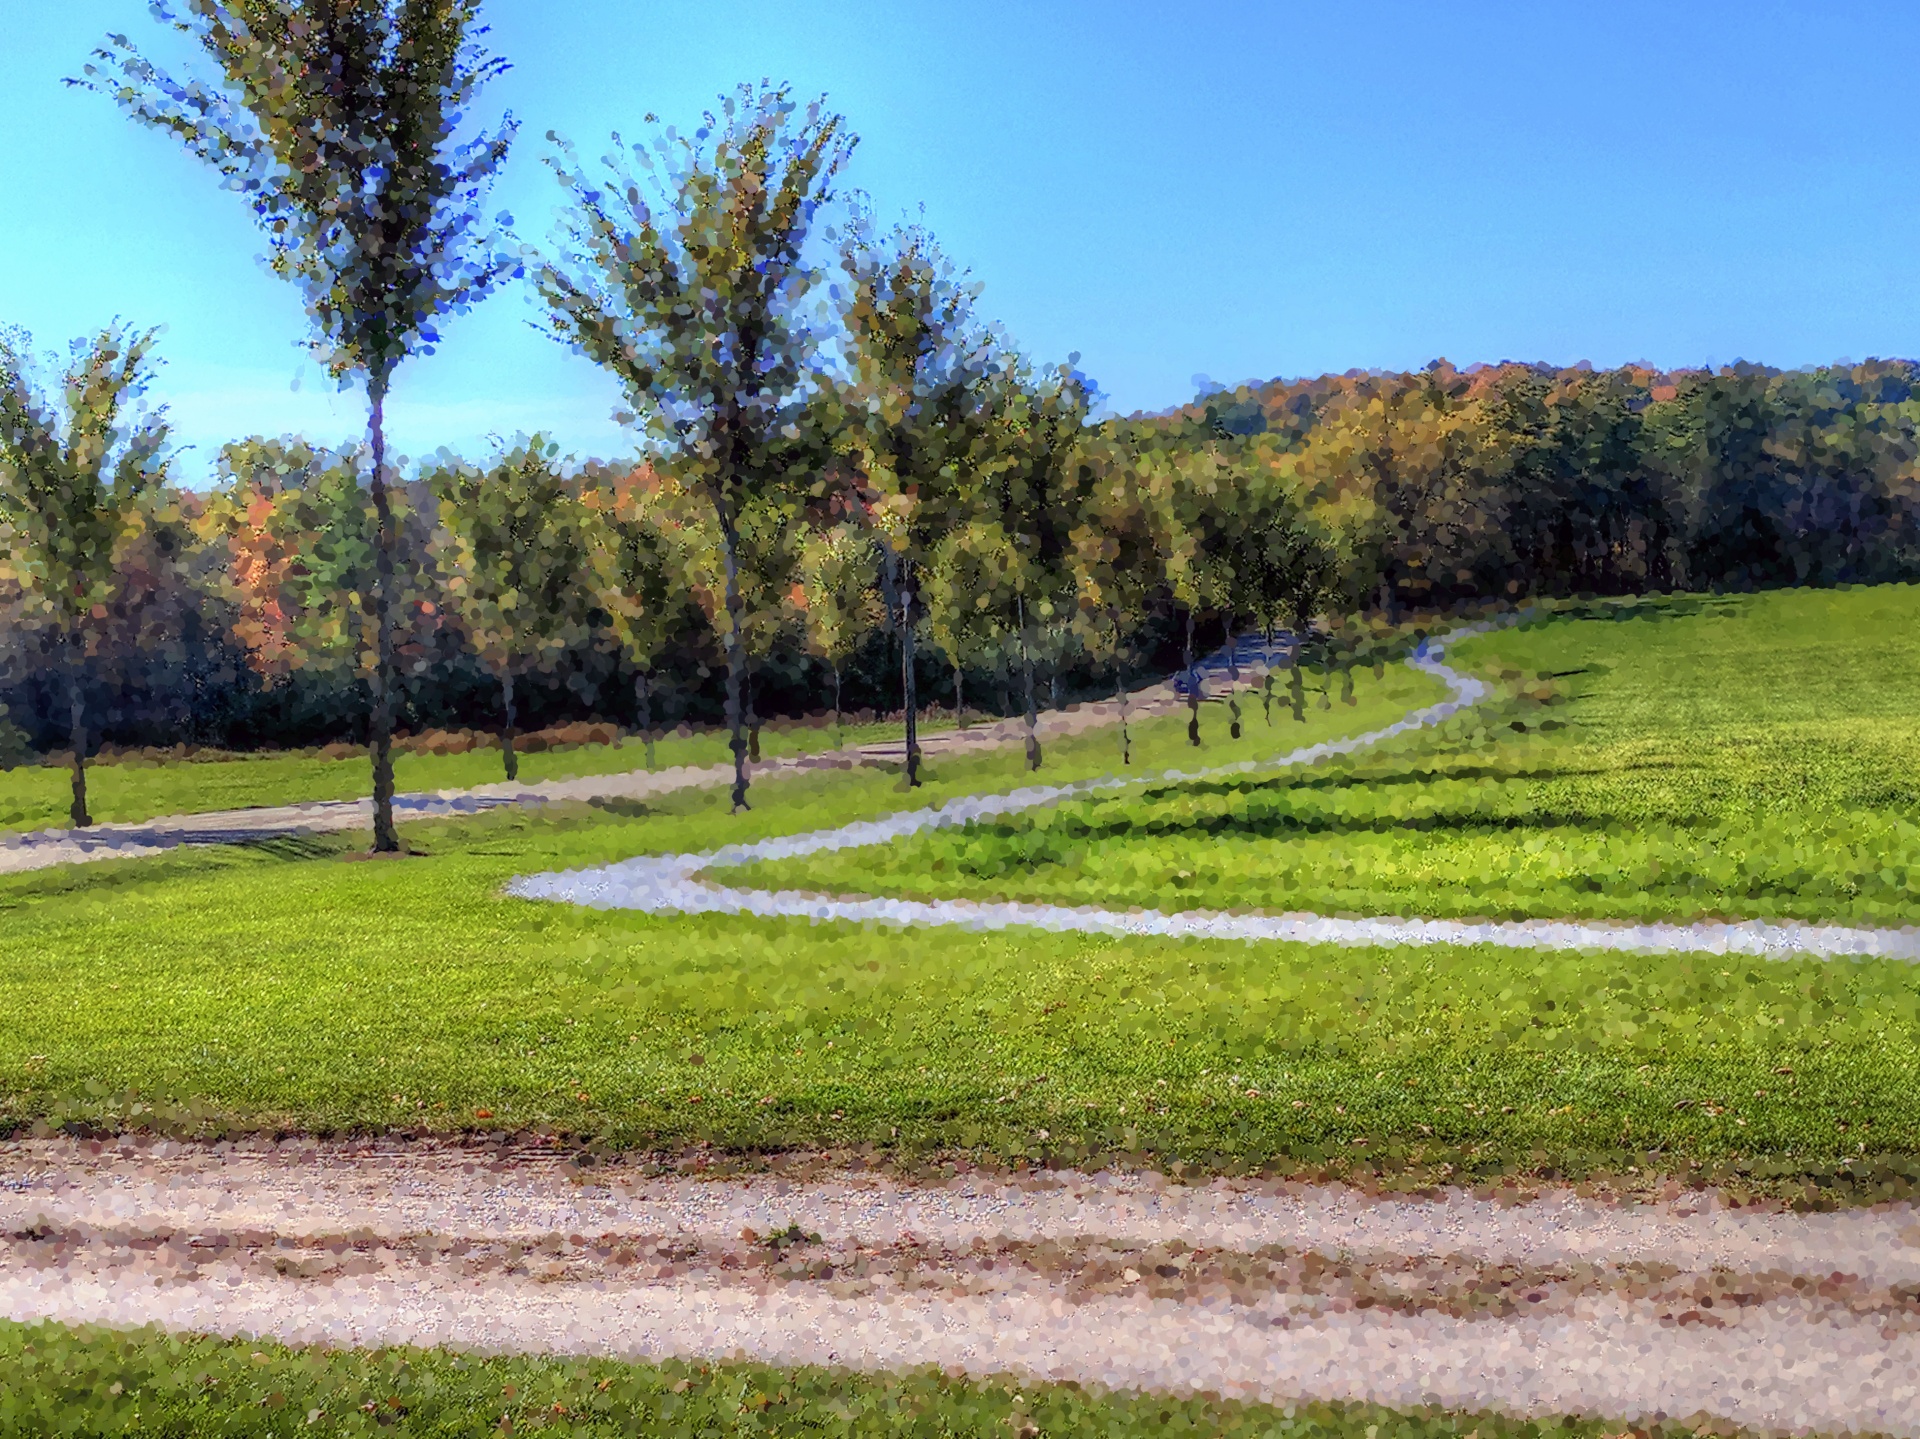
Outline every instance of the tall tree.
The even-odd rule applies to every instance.
[[[1131,457],[1110,433],[1090,437],[1082,446],[1069,541],[1081,622],[1093,654],[1106,660],[1112,671],[1119,720],[1123,764],[1131,765],[1126,682],[1129,637],[1141,628],[1160,578],[1152,528]]]
[[[982,469],[977,501],[1011,538],[1016,559],[1011,576],[1013,633],[1022,672],[1028,768],[1040,768],[1035,677],[1035,661],[1044,657],[1057,669],[1071,640],[1076,572],[1068,559],[1068,538],[1077,504],[1075,489],[1083,481],[1078,456],[1085,420],[1095,398],[1092,385],[1075,367],[1078,357],[1037,377],[1011,358],[1000,369],[993,424],[988,432],[989,455]]]
[[[487,469],[449,458],[427,468],[423,477],[438,502],[441,585],[466,640],[500,684],[503,714],[501,741],[506,780],[517,781],[516,688],[530,664],[556,655],[581,637],[585,620],[581,579],[584,560],[578,498],[560,463],[558,446],[542,435],[506,448]]]
[[[743,670],[741,706],[748,764],[760,762],[760,717],[756,701],[757,681],[766,662],[782,644],[804,630],[802,609],[796,597],[803,551],[808,532],[803,519],[803,486],[795,475],[783,469],[780,449],[767,456],[774,477],[737,517],[732,570]],[[686,572],[690,589],[715,634],[724,637],[733,624],[728,612],[728,550],[707,503],[698,522],[686,526]]]
[[[688,544],[684,494],[654,467],[643,464],[613,475],[590,474],[582,490],[583,545],[589,582],[625,658],[634,668],[638,716],[649,770],[655,765],[655,733],[652,710],[655,668],[686,612]]]
[[[837,734],[842,725],[842,682],[846,664],[884,621],[876,585],[877,566],[873,538],[862,526],[844,520],[811,536],[802,557],[801,600],[808,646],[829,665],[833,680],[833,715]]]
[[[1011,593],[1017,557],[1011,540],[997,523],[977,517],[943,535],[924,574],[922,592],[926,606],[928,635],[948,659],[954,678],[956,714],[964,727],[964,674],[968,664],[994,664],[1008,636],[1004,615],[1012,608]]]
[[[366,387],[371,474],[370,497],[376,521],[375,581],[367,598],[376,635],[371,733],[375,852],[399,852],[392,809],[398,532],[388,493],[385,406],[395,371],[408,356],[435,348],[440,318],[471,306],[518,266],[495,242],[482,210],[516,130],[512,118],[460,140],[466,109],[483,86],[508,68],[480,45],[479,0],[191,0],[182,8],[156,0],[153,13],[212,61],[214,78],[176,80],[118,34],[96,53],[80,84],[108,93],[135,119],[171,134],[248,198],[269,242],[271,269],[301,286],[312,328],[311,348],[337,380]]]
[[[945,536],[962,523],[985,389],[999,360],[990,338],[972,317],[976,289],[959,275],[925,226],[903,223],[881,236],[869,216],[857,213],[842,244],[841,260],[847,278],[842,307],[847,378],[840,390],[860,474],[848,498],[880,542],[882,589],[894,631],[901,643],[907,786],[919,784],[915,639],[926,612],[925,574]]]
[[[378,522],[357,456],[313,447],[302,441],[253,438],[224,445],[216,463],[221,482],[207,495],[198,528],[227,551],[227,596],[234,610],[232,628],[256,673],[272,682],[303,672],[366,685],[371,699],[378,648],[378,626],[366,598],[377,581]],[[390,497],[390,510],[402,542],[395,570],[396,652],[421,643],[439,626],[438,605],[425,573],[432,526],[415,493],[401,486]]]
[[[114,327],[73,345],[59,401],[41,391],[27,335],[0,331],[0,542],[0,572],[18,586],[31,607],[52,624],[66,679],[72,771],[71,824],[78,829],[92,825],[87,799],[85,682],[87,653],[117,585],[115,558],[121,542],[138,528],[142,501],[164,481],[166,428],[163,412],[147,412],[139,403],[152,374],[151,354],[157,333]]]
[[[1196,748],[1201,744],[1199,716],[1204,693],[1194,645],[1199,615],[1224,611],[1232,583],[1231,556],[1225,537],[1240,522],[1235,502],[1236,476],[1232,466],[1212,446],[1196,452],[1143,455],[1142,490],[1165,585],[1181,615],[1183,670],[1189,709],[1188,742]]]
[[[814,219],[855,144],[842,119],[817,101],[802,109],[785,86],[743,86],[689,136],[669,128],[648,145],[606,158],[604,178],[589,175],[565,144],[549,160],[568,197],[560,249],[533,269],[555,336],[609,370],[623,385],[636,418],[707,498],[715,516],[724,566],[723,638],[727,657],[727,717],[735,762],[734,807],[747,808],[748,759],[743,692],[749,659],[740,572],[742,515],[762,508],[780,479],[775,461],[784,429],[796,419],[812,380],[818,344],[802,309],[816,274],[802,253]]]

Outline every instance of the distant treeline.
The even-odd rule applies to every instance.
[[[1442,361],[1413,374],[1351,374],[1216,393],[1166,419],[1131,426],[1173,447],[1217,443],[1225,453],[1281,455],[1314,484],[1351,489],[1371,511],[1357,527],[1354,578],[1381,608],[1442,606],[1465,598],[1882,582],[1912,576],[1920,565],[1920,366],[1900,359],[1787,372],[1754,365],[1663,373],[1640,367],[1603,370],[1503,364],[1460,371]]]
[[[1175,669],[1194,635],[1208,648],[1230,629],[1266,625],[1325,631],[1333,618],[1368,614],[1388,622],[1486,599],[1879,582],[1920,576],[1920,365],[1880,361],[1788,373],[1745,364],[1709,372],[1505,366],[1332,376],[1217,392],[1171,414],[1089,423],[1080,408],[991,543],[947,545],[914,609],[919,703],[951,705],[958,680],[969,708],[1019,712],[1024,662],[1034,666],[1042,704],[1111,689],[1117,663],[1134,679]],[[339,627],[372,564],[362,458],[258,439],[229,447],[213,492],[157,489],[116,554],[118,586],[85,664],[96,741],[252,748],[359,738],[365,724],[364,669],[352,635],[300,630],[294,606]],[[853,563],[855,604],[841,594],[842,631],[821,639],[822,585],[847,589],[841,471],[823,413],[820,445],[795,447],[777,534],[750,552],[759,566],[751,706],[761,719],[827,709],[838,658],[846,709],[899,710],[902,678],[893,605],[879,603],[873,554]],[[407,728],[498,727],[502,669],[463,605],[459,547],[445,522],[454,462],[440,460],[396,490],[406,607],[398,646],[401,723]],[[652,497],[654,522],[684,533],[677,582],[652,602],[666,638],[646,672],[655,724],[719,722],[725,660],[711,586],[699,581],[698,506],[672,507],[673,475],[652,465],[548,466],[568,506]],[[523,670],[516,703],[525,728],[587,717],[635,725],[637,675],[608,606],[585,584]],[[0,748],[60,749],[68,707],[53,637],[11,592],[0,590]],[[1050,623],[985,600],[994,544],[1012,544],[1027,599],[1049,605]],[[584,577],[593,542],[575,538],[579,563],[553,566],[560,581]],[[298,596],[331,585],[332,608]]]

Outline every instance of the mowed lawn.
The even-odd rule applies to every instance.
[[[824,826],[901,807],[892,776],[852,771],[765,783],[751,815],[731,817],[714,791],[674,795],[641,812],[505,813],[408,829],[428,857],[365,863],[331,852],[350,843],[214,851],[0,880],[0,1122],[187,1130],[554,1130],[624,1146],[882,1150],[907,1159],[961,1149],[986,1158],[1089,1162],[1115,1157],[1195,1170],[1395,1171],[1421,1176],[1650,1171],[1788,1184],[1832,1179],[1857,1196],[1920,1160],[1920,982],[1909,964],[1260,945],[605,913],[498,897],[508,876]],[[1625,624],[1568,621],[1483,642],[1487,668],[1583,668],[1566,657],[1593,640],[1588,697],[1560,705],[1517,699],[1456,730],[1430,754],[1498,752],[1514,723],[1573,718],[1628,669],[1631,648],[1708,623],[1735,637],[1748,618],[1735,610]],[[1210,712],[1206,751],[1187,750],[1179,716],[1141,727],[1142,767],[1228,762],[1378,725],[1442,694],[1438,684],[1397,666],[1360,682],[1359,702],[1267,728],[1256,708],[1238,746]],[[1018,751],[940,762],[922,800],[1024,782]],[[1043,778],[1071,778],[1114,768],[1111,732],[1052,745]],[[1799,604],[1862,603],[1856,595],[1808,595]],[[876,881],[885,851],[860,853]]]
[[[155,763],[122,760],[88,766],[89,808],[97,822],[136,822],[156,817],[243,808],[364,798],[372,791],[369,763],[364,757],[341,759],[295,754],[265,754]],[[60,829],[68,824],[72,780],[68,769],[35,764],[0,772],[0,830]],[[501,751],[495,748],[459,754],[396,754],[396,783],[400,793],[466,789],[504,781]],[[623,773],[646,768],[646,746],[635,736],[617,743],[519,755],[519,780],[525,783]],[[897,725],[867,724],[762,730],[761,753],[768,760],[897,738]],[[729,739],[724,733],[669,734],[656,741],[655,768],[731,764]],[[949,727],[935,722],[926,731]]]
[[[1348,763],[1283,776],[1164,786],[923,836],[904,844],[729,872],[730,883],[899,894],[1014,897],[1076,904],[1395,915],[1633,919],[1780,918],[1898,926],[1920,922],[1920,588],[1904,586],[1625,606],[1617,619],[1561,619],[1462,643],[1449,658],[1455,665],[1523,682],[1524,691],[1485,723],[1400,742]]]
[[[565,1435],[831,1435],[841,1439],[948,1439],[957,1435],[1046,1435],[1053,1439],[1340,1439],[1603,1439],[1621,1428],[1596,1418],[1520,1419],[1492,1412],[1394,1411],[1370,1404],[1297,1401],[1282,1407],[1203,1396],[1130,1394],[1014,1378],[968,1379],[929,1369],[897,1375],[670,1360],[648,1364],[579,1357],[496,1356],[443,1350],[290,1348],[276,1343],[0,1321],[0,1367],[12,1389],[1,1389],[0,1434],[291,1435],[305,1433],[474,1435],[533,1431]],[[1640,1430],[1655,1439],[1692,1431],[1654,1424]]]

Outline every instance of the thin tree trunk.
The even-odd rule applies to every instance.
[[[955,715],[958,728],[964,731],[968,726],[964,704],[964,688],[963,669],[956,661],[953,666],[955,693]]]
[[[518,770],[518,759],[515,747],[516,721],[514,677],[510,666],[502,672],[501,681],[503,699],[504,727],[502,733],[502,747],[506,782],[517,782]]]
[[[1060,671],[1060,665],[1056,662],[1049,665],[1049,706],[1051,710],[1057,711],[1061,708],[1059,691]]]
[[[72,790],[70,821],[73,828],[82,829],[92,826],[92,819],[88,809],[85,762],[86,746],[82,657],[83,640],[77,631],[68,639],[68,687],[70,730],[69,740],[72,757]]]
[[[1289,694],[1294,720],[1303,724],[1306,720],[1306,696],[1302,662],[1303,656],[1303,644],[1300,634],[1296,632],[1289,646]]]
[[[919,756],[915,707],[917,695],[913,672],[912,603],[911,575],[900,556],[883,541],[884,559],[881,569],[883,600],[888,616],[900,642],[904,723],[904,746],[906,785],[909,789],[918,785]]]
[[[906,784],[909,789],[919,786],[920,753],[917,736],[917,688],[915,676],[912,609],[914,594],[910,562],[903,559],[900,590],[900,626],[905,736],[905,766]]]
[[[391,743],[394,725],[394,659],[393,614],[396,579],[394,522],[385,478],[384,404],[389,382],[389,373],[379,372],[369,375],[369,435],[372,458],[370,495],[376,518],[375,569],[373,604],[376,637],[369,736],[373,795],[373,852],[400,853],[400,843],[393,815],[394,779]]]
[[[1115,634],[1115,645],[1113,663],[1123,756],[1123,765],[1130,765],[1131,759],[1126,686],[1122,649],[1121,625],[1117,612],[1110,612]]]
[[[1237,641],[1234,632],[1233,616],[1230,612],[1223,621],[1223,627],[1226,637],[1228,660],[1230,722],[1230,737],[1236,741],[1242,737],[1241,713],[1238,700],[1239,670],[1237,660]]]
[[[1273,697],[1272,656],[1273,626],[1269,620],[1263,627],[1263,707],[1265,720],[1268,727],[1272,727],[1272,701]]]
[[[725,646],[727,665],[725,716],[729,730],[735,773],[731,797],[734,813],[748,811],[748,759],[742,698],[743,677],[746,667],[743,638],[744,610],[739,584],[738,561],[738,543],[731,516],[719,491],[710,489],[722,533],[725,581],[725,602],[728,618]]]
[[[655,738],[652,718],[650,677],[647,668],[637,670],[635,684],[641,730],[646,754],[646,765],[649,771],[655,767]]]
[[[1201,699],[1199,691],[1199,675],[1194,663],[1193,646],[1194,618],[1192,608],[1188,607],[1185,613],[1183,652],[1183,662],[1187,680],[1189,714],[1188,739],[1191,746],[1198,748],[1201,744],[1199,721]]]
[[[748,761],[757,765],[761,760],[760,737],[760,720],[755,707],[754,692],[755,667],[750,656],[747,661],[745,698],[747,715],[748,739]]]
[[[1023,597],[1017,596],[1020,647],[1024,685],[1027,766],[1031,772],[1041,768],[1042,754],[1037,735],[1037,718],[1033,661],[1025,627]]]
[[[833,681],[833,712],[836,737],[836,747],[844,743],[842,711],[842,665],[836,661],[831,666]]]

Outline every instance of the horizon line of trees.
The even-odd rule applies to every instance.
[[[276,8],[197,0],[154,7],[214,72],[179,81],[114,36],[77,81],[184,145],[247,199],[266,236],[271,267],[303,291],[316,354],[369,399],[366,444],[352,454],[256,437],[222,453],[222,483],[203,501],[167,483],[165,412],[144,409],[154,335],[117,326],[77,346],[57,383],[40,383],[24,336],[0,344],[0,607],[14,679],[5,699],[39,744],[58,727],[73,753],[73,823],[87,824],[84,758],[108,726],[101,696],[259,735],[300,726],[303,702],[363,727],[372,761],[375,850],[394,850],[392,740],[409,712],[444,704],[450,676],[495,710],[510,777],[518,722],[567,684],[583,705],[607,707],[609,680],[629,681],[640,729],[655,729],[654,705],[719,672],[735,770],[733,803],[744,809],[768,680],[806,654],[841,690],[879,651],[896,665],[908,787],[918,782],[917,718],[929,683],[963,697],[981,674],[1026,721],[1028,765],[1040,768],[1039,691],[1077,680],[1124,697],[1130,672],[1177,654],[1190,679],[1189,741],[1202,743],[1196,656],[1244,626],[1312,638],[1316,665],[1346,672],[1379,653],[1375,628],[1469,599],[1903,578],[1916,572],[1916,367],[1902,360],[1796,373],[1742,365],[1708,373],[1503,366],[1343,376],[1225,391],[1168,416],[1094,420],[1095,388],[1074,365],[1036,366],[976,312],[978,291],[922,224],[877,225],[866,202],[836,189],[857,144],[843,117],[771,83],[741,86],[689,132],[664,125],[591,165],[550,134],[560,224],[548,246],[521,243],[485,200],[517,134],[513,117],[470,130],[465,112],[506,63],[482,48],[478,0],[295,0]],[[478,463],[442,452],[406,476],[387,453],[383,407],[397,366],[439,344],[438,322],[517,280],[529,284],[549,332],[620,381],[639,459],[574,467],[538,436]]]
[[[1309,667],[1340,664],[1327,622],[1363,612],[1382,622],[1479,600],[1920,578],[1920,364],[1879,361],[1805,372],[1746,366],[1676,374],[1513,365],[1326,377],[1219,392],[1171,414],[1072,424],[1066,476],[1039,510],[1009,509],[993,485],[921,539],[914,687],[940,705],[1023,715],[1031,676],[1037,704],[1095,697],[1185,663],[1189,621],[1202,652],[1248,626],[1319,636]],[[54,615],[29,615],[19,583],[0,581],[0,719],[42,751],[69,743],[67,678],[77,671],[101,739],[249,747],[366,737],[374,517],[362,455],[256,438],[226,446],[212,491],[146,486],[112,540],[97,629],[72,667]],[[401,724],[512,728],[503,689],[539,724],[593,716],[644,732],[722,717],[724,561],[701,497],[658,461],[574,463],[537,438],[477,464],[440,454],[392,486],[403,616],[396,628]],[[841,690],[848,708],[900,713],[905,691],[897,610],[885,600],[883,543],[843,491],[865,480],[828,444],[788,470],[787,510],[751,529],[740,580],[750,661],[743,702],[750,732],[759,719],[823,711]],[[845,423],[824,393],[813,407],[823,438]],[[1287,575],[1298,588],[1277,604],[1257,586]],[[1054,572],[1037,562],[1047,529]]]

